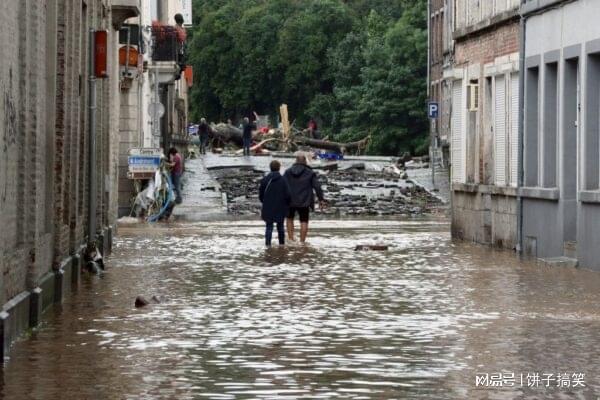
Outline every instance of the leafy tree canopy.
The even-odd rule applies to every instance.
[[[319,121],[321,130],[333,140],[353,140],[371,134],[372,142],[369,152],[396,155],[405,151],[422,153],[427,149],[426,87],[427,37],[425,0],[194,0],[195,25],[191,32],[188,48],[197,79],[191,95],[191,116],[194,121],[203,116],[213,121],[238,120],[254,111],[276,117],[280,103],[288,104],[291,116],[296,119],[296,126],[304,126],[311,116]]]

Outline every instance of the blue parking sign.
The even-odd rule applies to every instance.
[[[433,119],[437,119],[439,115],[439,104],[436,102],[429,102],[428,105],[428,114],[429,118]]]

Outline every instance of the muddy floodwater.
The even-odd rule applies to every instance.
[[[600,274],[583,270],[550,268],[518,261],[512,253],[452,241],[445,219],[417,219],[411,220],[315,221],[310,245],[265,250],[262,246],[262,225],[256,221],[238,221],[121,227],[107,271],[102,277],[86,277],[79,291],[47,313],[43,326],[15,344],[3,373],[1,391],[4,399],[429,399],[594,398],[600,390]],[[137,295],[163,297],[163,303],[136,310],[133,302]],[[356,244],[385,243],[391,246],[388,252],[354,252]],[[475,378],[502,373],[504,388],[494,387]],[[528,385],[536,374],[540,374],[538,385]]]

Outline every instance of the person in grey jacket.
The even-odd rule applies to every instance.
[[[307,164],[307,160],[305,154],[298,154],[296,158],[296,163],[285,172],[284,176],[290,188],[291,194],[291,200],[289,214],[286,222],[289,240],[294,241],[294,222],[295,214],[298,212],[301,224],[300,239],[301,242],[305,244],[308,233],[310,214],[310,209],[314,210],[315,204],[314,191],[319,201],[320,208],[323,209],[325,204],[324,194],[316,173]]]

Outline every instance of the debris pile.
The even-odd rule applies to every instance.
[[[325,210],[317,210],[317,213],[330,216],[374,216],[417,215],[427,213],[442,205],[439,199],[432,195],[423,188],[403,176],[388,170],[378,171],[365,170],[361,167],[352,166],[343,170],[319,171],[319,179],[324,190],[328,206]],[[216,176],[228,201],[228,212],[234,215],[259,215],[261,207],[258,197],[258,188],[264,173],[257,171],[229,170]]]
[[[229,170],[225,171],[215,171],[216,178],[221,186],[221,190],[226,194],[227,198],[228,212],[234,215],[259,215],[261,208],[258,191],[261,180],[264,175],[262,172],[250,170]]]

